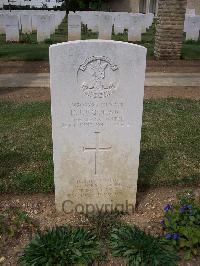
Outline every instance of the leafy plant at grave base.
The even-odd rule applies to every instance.
[[[22,36],[20,42],[21,43],[36,44],[37,43],[33,38],[31,34],[22,34]]]
[[[25,212],[18,208],[13,207],[11,208],[6,210],[1,213],[0,218],[0,238],[2,237],[7,238],[16,237],[22,233],[22,231],[29,230],[34,231],[36,228],[36,226],[26,212]]]
[[[188,44],[200,44],[200,40],[197,41],[193,40],[185,40],[185,42],[183,43]]]
[[[112,252],[113,256],[118,257],[122,257],[128,261],[128,265],[132,266],[136,265],[137,266],[141,265],[156,266],[174,266],[178,264],[179,259],[174,248],[168,244],[160,238],[157,238],[147,234],[136,227],[128,225],[125,225],[120,228],[114,229],[111,235],[111,244]]]
[[[122,215],[121,213],[116,211],[117,212],[100,212],[93,214],[94,213],[85,215],[90,222],[92,226],[91,229],[100,241],[101,240],[110,239],[111,231],[112,233],[113,228],[117,228],[121,226],[121,221],[119,221],[120,216]]]
[[[42,233],[37,234],[34,240],[25,248],[21,257],[20,262],[24,265],[42,265],[54,266],[57,265],[87,265],[100,258],[100,248],[99,243],[94,235],[82,228],[74,228],[67,226],[62,226],[51,229],[42,234]]]
[[[185,251],[185,259],[190,259],[192,255],[197,255],[198,251],[200,247],[200,205],[195,202],[194,196],[191,191],[187,191],[178,195],[177,194],[178,199],[178,203],[174,205],[167,204],[164,209],[165,210],[165,214],[164,218],[161,223],[165,232],[165,236],[166,240],[174,246]]]
[[[46,44],[53,44],[57,43],[57,41],[51,38],[47,39],[45,39],[44,42]]]

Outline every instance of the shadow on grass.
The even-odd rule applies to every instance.
[[[146,150],[141,150],[140,155],[140,161],[138,177],[138,187],[139,191],[144,191],[151,187],[151,180],[153,178],[155,171],[158,167],[161,162],[164,158],[164,154],[165,154],[164,150],[160,149],[144,149]]]

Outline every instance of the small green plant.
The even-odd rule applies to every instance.
[[[61,265],[87,265],[91,263],[96,259],[99,259],[100,253],[99,243],[94,235],[82,228],[74,228],[67,226],[61,226],[49,230],[43,234],[41,233],[37,234],[34,240],[25,248],[20,261],[24,265],[46,265],[50,266]]]
[[[113,228],[119,227],[121,224],[120,220],[118,219],[121,217],[121,213],[119,212],[98,212],[100,213],[92,214],[88,214],[87,217],[91,224],[91,229],[100,241],[101,240],[110,239],[111,231],[112,233]]]
[[[200,206],[195,202],[193,193],[191,191],[187,191],[178,195],[177,194],[178,199],[178,203],[174,205],[167,204],[164,209],[165,213],[164,219],[161,222],[163,229],[165,233],[165,238],[174,246],[185,251],[185,259],[190,259],[192,255],[197,255],[200,244]]]
[[[200,40],[194,41],[196,40],[187,40],[186,39],[185,44],[200,44]]]
[[[35,44],[38,42],[35,40],[34,39],[32,35],[33,34],[29,34],[25,33],[27,34],[22,34],[22,36],[20,42],[20,43]]]
[[[172,266],[177,265],[178,257],[174,249],[164,241],[160,238],[157,238],[147,234],[136,227],[128,225],[125,225],[118,229],[114,229],[111,235],[111,244],[112,252],[115,257],[121,257],[125,258],[130,266],[148,265],[149,266]]]
[[[51,44],[49,45],[54,44],[58,42],[56,40],[52,38],[47,38],[49,39],[45,39],[44,42],[46,44]]]

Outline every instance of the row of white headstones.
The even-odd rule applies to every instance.
[[[19,33],[20,29],[24,34],[29,34],[36,30],[37,30],[37,41],[40,42],[50,38],[50,34],[54,33],[56,28],[60,25],[65,16],[66,13],[62,11],[14,11],[10,12],[2,11],[0,14],[0,34],[6,34],[6,41],[10,41],[19,42]]]
[[[195,10],[190,9],[188,13],[188,9],[187,12],[185,16],[184,29],[185,34],[186,32],[186,40],[191,40],[198,41],[198,40],[200,36],[200,15],[195,15]]]
[[[128,31],[128,41],[141,41],[141,34],[146,32],[146,30],[152,25],[154,17],[153,13],[144,14],[138,13],[116,12],[95,12],[79,11],[74,13],[70,12],[68,16],[68,40],[81,40],[81,24],[86,25],[88,29],[94,32],[99,32],[99,39],[103,39],[110,40],[112,35],[112,29],[114,26],[114,33],[116,34],[123,33],[126,28]]]

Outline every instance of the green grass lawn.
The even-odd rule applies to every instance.
[[[48,60],[49,46],[54,43],[65,42],[67,41],[67,22],[65,18],[59,27],[54,34],[50,36],[52,37],[43,43],[37,43],[36,31],[29,35],[20,33],[20,43],[6,43],[5,35],[0,35],[0,60],[18,60],[33,61]],[[147,58],[153,59],[154,55],[154,47],[155,39],[154,41],[155,31],[155,22],[146,33],[142,35],[142,41],[136,43],[147,47]],[[182,59],[200,59],[200,41],[198,42],[184,42],[182,50]],[[87,31],[83,25],[82,29],[81,40],[92,39],[98,39],[98,33]],[[120,34],[116,35],[112,34],[112,39],[118,41],[128,41],[128,36],[127,31],[124,31],[124,34]]]
[[[144,104],[144,110],[140,161],[139,176],[139,188],[143,189],[147,187],[178,185],[196,185],[200,180],[200,125],[199,121],[200,107],[200,101],[172,99],[166,100],[146,100]],[[0,102],[0,122],[1,126],[0,141],[0,192],[14,192],[19,193],[42,192],[53,191],[53,171],[52,152],[51,129],[50,106],[50,102],[21,103],[7,102]]]

